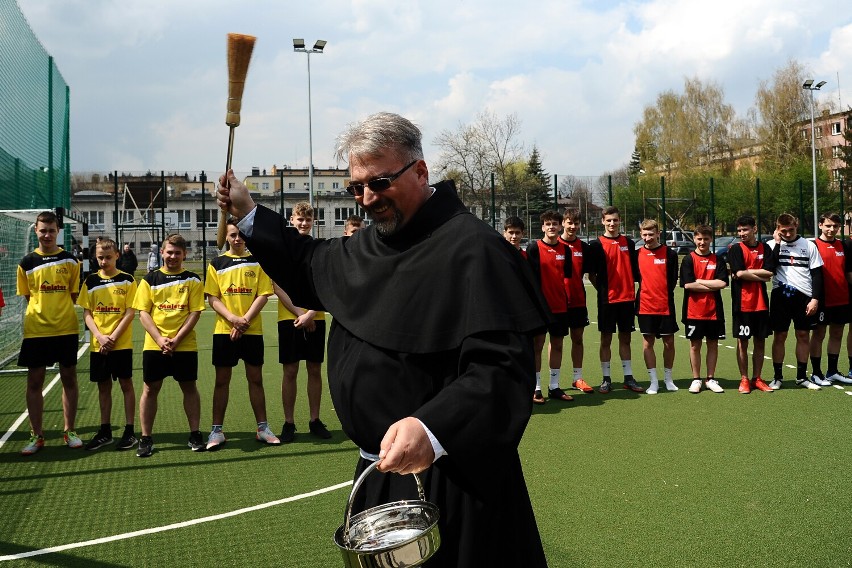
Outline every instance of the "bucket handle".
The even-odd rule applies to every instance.
[[[354,498],[358,490],[361,486],[366,478],[379,464],[381,460],[377,460],[370,465],[357,479],[354,483],[347,504],[345,514],[344,532],[343,536],[347,545],[351,545],[350,536],[350,526],[351,514]],[[413,476],[416,482],[419,499],[425,502],[425,493],[419,475],[413,472]]]

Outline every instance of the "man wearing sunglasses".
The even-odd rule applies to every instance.
[[[441,546],[429,566],[547,566],[520,464],[517,448],[530,416],[533,367],[532,335],[546,324],[546,305],[533,281],[531,270],[500,234],[468,213],[450,181],[430,186],[418,128],[399,115],[379,113],[349,127],[338,139],[337,158],[349,160],[351,179],[348,190],[373,221],[357,238],[314,240],[299,236],[276,212],[254,204],[244,186],[229,172],[220,178],[219,205],[241,219],[239,226],[256,258],[298,305],[332,313],[327,355],[330,392],[344,431],[361,449],[355,476],[378,459],[380,472],[421,473],[427,499],[440,507]],[[416,495],[410,477],[372,473],[356,497],[355,511]],[[500,535],[501,546],[494,546],[494,535]]]

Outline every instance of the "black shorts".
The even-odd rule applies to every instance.
[[[703,339],[712,340],[722,340],[726,339],[724,325],[724,321],[716,320],[703,320],[689,319],[684,322],[685,328],[685,335],[688,340],[699,340]]]
[[[132,349],[123,349],[109,352],[105,354],[100,352],[90,352],[90,381],[98,383],[110,380],[125,379],[131,378],[133,365],[132,357],[133,353]]]
[[[634,318],[635,307],[633,302],[620,302],[618,303],[600,305],[598,313],[598,328],[601,333],[614,333],[616,329],[620,332],[631,332],[635,331]]]
[[[236,367],[240,359],[244,360],[247,365],[262,366],[264,361],[264,344],[263,335],[242,335],[237,341],[232,341],[229,334],[214,334],[212,348],[212,363],[214,367]]]
[[[769,314],[767,311],[751,312],[734,311],[733,318],[732,336],[737,339],[762,338],[769,337],[772,333]]]
[[[294,327],[293,320],[282,320],[278,322],[279,342],[279,363],[283,364],[296,363],[303,360],[310,362],[323,363],[325,354],[325,320],[315,320],[316,326],[314,332],[308,332],[303,329]]]
[[[78,336],[73,334],[59,336],[31,338],[24,338],[22,342],[17,363],[19,367],[24,367],[31,369],[51,366],[57,362],[64,367],[71,367],[77,365]]]
[[[842,324],[846,324],[850,322],[850,307],[847,303],[846,305],[827,307],[819,307],[817,314],[817,325]]]
[[[551,313],[552,320],[547,326],[547,333],[549,333],[551,337],[564,337],[568,334],[570,330],[568,318],[569,317],[567,312],[561,313]]]
[[[571,308],[566,311],[569,330],[583,328],[590,325],[587,306]]]
[[[795,330],[806,331],[812,330],[817,324],[817,314],[810,316],[805,315],[806,307],[810,300],[805,294],[788,286],[781,285],[772,288],[770,299],[770,324],[773,332],[788,332],[792,321]]]
[[[653,335],[657,338],[664,336],[673,335],[680,330],[674,315],[660,315],[638,314],[637,319],[640,333],[644,335]]]
[[[161,381],[170,375],[178,382],[189,382],[197,380],[198,370],[198,353],[194,351],[179,351],[169,355],[165,355],[161,351],[147,350],[143,352],[143,382],[148,383]]]

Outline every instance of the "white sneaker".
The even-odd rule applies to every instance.
[[[209,451],[213,451],[219,449],[226,441],[224,433],[221,430],[217,432],[211,432],[208,438],[208,441],[205,448]]]
[[[717,380],[713,379],[709,379],[705,381],[706,387],[710,390],[715,393],[723,393],[724,389],[720,386]]]
[[[694,379],[691,383],[689,389],[688,389],[690,393],[699,393],[701,389],[702,383],[703,382],[699,379]]]
[[[266,426],[264,429],[258,429],[256,433],[256,437],[257,441],[271,445],[280,445],[281,443],[280,439]]]
[[[835,373],[830,376],[826,377],[826,381],[827,380],[838,383],[848,384],[852,384],[852,379],[839,373]]]
[[[645,393],[648,394],[657,394],[659,389],[659,385],[657,380],[652,380],[648,388],[646,388]]]
[[[823,378],[818,375],[812,374],[809,381],[819,386],[831,386],[831,382]]]
[[[805,388],[812,390],[821,390],[821,387],[814,383],[806,379],[802,380],[796,380],[796,385]]]
[[[665,386],[667,390],[672,392],[680,390],[678,388],[673,381],[674,380],[666,380],[665,382]]]
[[[773,390],[780,390],[782,387],[782,381],[777,379],[774,379],[774,380],[770,382],[768,386]]]

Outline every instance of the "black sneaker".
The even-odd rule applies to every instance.
[[[309,427],[310,433],[316,437],[323,439],[330,439],[332,436],[324,424],[320,419],[317,419],[309,422]]]
[[[611,381],[605,380],[601,383],[601,384],[598,389],[599,392],[605,394],[610,392],[612,387],[611,385]]]
[[[113,438],[110,431],[99,430],[89,442],[85,446],[85,450],[93,451],[110,444],[113,443]]]
[[[138,439],[135,436],[134,431],[126,429],[123,434],[118,443],[116,447],[117,450],[126,450],[131,449],[138,443]]]
[[[139,442],[136,454],[139,458],[150,457],[153,452],[153,441],[152,437],[148,436],[142,436]]]
[[[632,378],[624,381],[623,386],[624,389],[632,391],[638,393],[642,393],[646,390],[641,386]]]
[[[200,431],[194,431],[190,433],[187,445],[192,451],[197,452],[203,451],[207,448],[203,441],[202,436]]]
[[[294,423],[289,423],[285,422],[283,426],[282,432],[280,438],[281,443],[289,443],[293,442],[295,437],[296,427]]]

